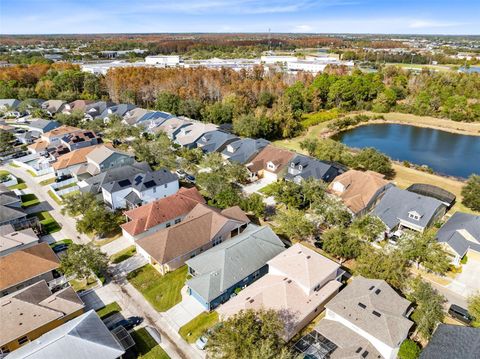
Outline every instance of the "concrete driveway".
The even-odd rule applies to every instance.
[[[266,178],[262,178],[252,183],[245,185],[242,189],[245,194],[249,195],[253,193],[258,193],[259,190],[265,187],[271,183],[275,181],[274,180]]]
[[[452,283],[447,286],[449,289],[465,297],[467,297],[475,293],[480,290],[480,261],[475,259],[469,258],[466,264],[462,265],[462,273],[458,274],[452,282]]]
[[[165,316],[169,319],[172,324],[172,327],[177,331],[183,326],[202,313],[205,309],[200,303],[187,293],[186,286],[182,288],[182,301],[167,311],[165,312]]]

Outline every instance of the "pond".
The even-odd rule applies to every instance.
[[[403,161],[405,160],[418,165],[427,165],[438,173],[451,176],[467,178],[473,173],[480,174],[480,137],[457,134],[439,130],[408,125],[392,124],[371,124],[358,127],[338,134],[335,138],[350,147],[355,148],[373,147],[395,160]]]

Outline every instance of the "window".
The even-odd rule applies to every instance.
[[[21,345],[29,341],[27,336],[24,336],[18,339],[18,344]]]
[[[177,224],[181,222],[181,219],[179,218],[177,219],[175,219],[175,224]]]
[[[215,246],[223,242],[222,241],[221,237],[220,236],[219,238],[217,238],[213,240],[213,245],[211,246]]]
[[[156,193],[156,187],[153,188],[153,193]]]
[[[168,184],[166,184],[165,183],[164,188],[167,188]]]
[[[253,273],[253,278],[256,279],[260,276],[260,271],[258,270]]]
[[[169,223],[168,221],[165,226],[167,227],[165,228],[169,228],[171,225],[170,221]]]

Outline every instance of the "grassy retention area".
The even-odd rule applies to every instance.
[[[108,317],[116,313],[121,312],[122,308],[120,306],[117,302],[113,302],[109,304],[108,304],[104,307],[97,310],[96,311],[96,312],[101,319],[107,318]]]
[[[145,328],[141,328],[130,333],[136,344],[136,348],[139,354],[138,359],[171,359],[168,355],[160,346],[150,335]]]
[[[30,217],[37,216],[45,231],[50,234],[53,233],[57,232],[61,230],[61,227],[56,221],[50,214],[48,211],[41,211],[43,212],[39,212],[28,215]]]
[[[192,344],[210,328],[217,324],[219,320],[218,312],[213,311],[211,312],[204,312],[199,315],[189,322],[180,328],[179,333],[186,342]]]
[[[26,208],[34,206],[40,203],[40,201],[39,200],[35,194],[26,194],[21,196],[22,206],[22,208]]]
[[[115,264],[119,263],[131,257],[136,254],[136,248],[133,244],[132,246],[126,248],[114,254],[110,257],[110,261]]]
[[[187,275],[187,266],[184,266],[172,272],[170,272],[162,276],[152,265],[148,264],[128,274],[127,278],[132,285],[144,296],[157,311],[163,312],[169,309],[181,301],[181,288],[184,286]]]

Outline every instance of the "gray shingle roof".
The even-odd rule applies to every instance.
[[[28,127],[38,129],[47,132],[47,130],[51,130],[60,126],[60,124],[56,121],[47,120],[41,119],[36,119],[30,123]]]
[[[344,170],[330,163],[324,162],[308,156],[302,155],[297,155],[288,163],[288,172],[285,177],[286,180],[298,182],[298,178],[305,179],[312,178],[329,182],[333,180],[338,175]]]
[[[208,153],[215,152],[221,149],[225,145],[239,138],[233,135],[223,131],[219,130],[214,130],[216,131],[211,131],[206,133],[196,141],[197,147],[199,147],[204,151],[202,152]]]
[[[269,226],[261,227],[250,224],[243,233],[228,241],[224,242],[201,254],[187,261],[186,264],[190,267],[195,270],[196,275],[186,284],[200,295],[208,302],[216,298],[229,288],[251,274],[263,267],[266,263],[285,249],[283,243]]]
[[[444,206],[439,200],[430,197],[424,196],[392,186],[388,189],[372,212],[372,214],[380,218],[389,229],[395,228],[400,222],[402,220],[424,228],[428,226],[439,207]],[[417,212],[421,217],[417,220],[409,218],[409,213],[414,211]]]
[[[437,233],[437,240],[441,243],[446,243],[460,256],[462,256],[471,248],[476,251],[480,252],[480,216],[460,212],[456,212],[440,229]],[[465,238],[466,232],[473,238],[474,242],[470,239]]]
[[[14,110],[16,110],[19,105],[22,102],[16,99],[0,99],[0,107],[8,107]]]
[[[132,173],[136,171],[123,171],[125,176],[112,181],[103,183],[102,188],[111,193],[129,187],[133,188],[141,192],[151,188],[161,186],[174,181],[178,179],[177,175],[164,168],[162,168],[153,172],[149,171],[145,171],[144,173]],[[125,168],[124,166],[119,169]]]
[[[427,346],[420,355],[420,359],[451,359],[455,358],[462,359],[476,359],[480,358],[480,328],[474,328],[454,325],[440,324],[437,328]]]
[[[16,350],[7,356],[11,359],[18,359],[22,358],[35,359],[50,359],[54,358],[71,359],[101,358],[104,359],[117,359],[126,352],[113,336],[102,321],[95,312],[92,310],[50,331],[39,338]]]
[[[222,151],[222,155],[223,155],[229,160],[233,162],[237,162],[243,164],[247,163],[257,154],[265,147],[271,142],[264,139],[258,139],[244,138],[233,142],[228,145],[226,149]],[[233,153],[229,151],[230,148],[233,149]]]
[[[123,117],[128,111],[132,110],[137,107],[136,106],[131,104],[117,104],[117,105],[107,108],[103,111],[99,117],[104,118],[109,116],[110,115],[117,115],[121,117]]]
[[[400,342],[406,338],[413,322],[408,319],[404,316],[411,303],[397,294],[385,281],[360,277],[355,277],[352,282],[326,305],[326,308],[330,310],[344,318],[371,335],[392,347],[398,346]]]

